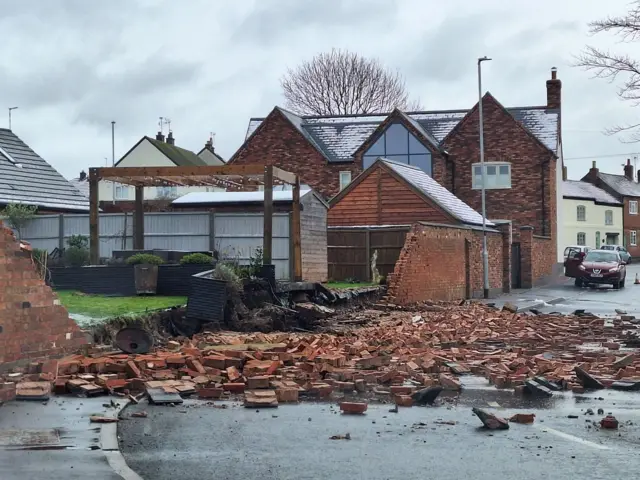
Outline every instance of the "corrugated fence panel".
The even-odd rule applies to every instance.
[[[216,249],[220,252],[221,258],[229,258],[237,260],[241,264],[247,264],[252,256],[254,256],[257,248],[262,247],[263,225],[263,214],[216,214],[214,221],[216,244]],[[272,261],[276,268],[276,279],[290,279],[289,255],[290,251],[289,228],[289,214],[275,214],[273,220]]]
[[[191,250],[201,251],[209,249],[209,213],[146,213],[145,218],[145,248],[154,249]]]
[[[59,226],[59,215],[42,215],[28,222],[21,230],[21,237],[32,245],[32,247],[39,249],[44,249],[51,251],[59,246],[59,240],[58,236]]]

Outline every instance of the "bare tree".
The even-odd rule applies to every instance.
[[[612,82],[620,79],[622,83],[618,89],[618,95],[622,100],[629,101],[635,106],[640,106],[640,61],[633,58],[629,55],[624,53],[615,53],[608,50],[601,50],[592,46],[587,46],[581,55],[577,57],[576,65],[593,72],[596,78],[604,78]],[[640,40],[640,0],[635,0],[626,15],[618,17],[609,17],[589,23],[589,30],[592,35],[603,32],[610,32],[620,37],[622,42],[630,43]],[[604,132],[609,135],[636,130],[635,132],[631,132],[628,138],[621,141],[628,142],[640,142],[639,122],[631,125],[617,126],[608,129]]]
[[[403,110],[416,110],[420,108],[418,101],[410,102],[404,79],[399,73],[386,68],[377,59],[365,58],[352,52],[333,49],[328,53],[322,53],[303,63],[295,69],[290,69],[280,80],[288,108],[298,114],[321,115],[356,114],[382,112],[388,112],[396,108]]]

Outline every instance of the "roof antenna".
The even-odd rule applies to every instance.
[[[164,117],[160,116],[159,119],[158,126],[159,124],[159,131],[161,135],[163,133],[163,129],[164,121],[163,123]]]
[[[171,119],[167,117],[165,117],[164,122],[167,125],[168,129],[169,134],[171,131]]]

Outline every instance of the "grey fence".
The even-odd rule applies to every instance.
[[[145,230],[145,249],[165,249],[195,251],[217,250],[222,258],[234,259],[243,264],[247,264],[258,248],[262,246],[263,228],[263,214],[257,213],[168,212],[159,212],[144,214]],[[22,230],[22,238],[30,243],[34,248],[45,249],[50,252],[56,248],[65,248],[68,238],[74,235],[82,235],[89,236],[89,214],[66,214],[64,215],[41,215],[31,220]],[[114,250],[133,249],[133,214],[101,214],[99,227],[100,249],[100,257],[111,257]],[[273,262],[276,267],[276,278],[281,279],[290,279],[290,215],[286,213],[276,213],[273,219]]]

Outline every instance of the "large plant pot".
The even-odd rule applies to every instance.
[[[158,266],[156,265],[144,264],[134,265],[134,275],[136,291],[138,295],[152,294],[152,295],[156,294],[158,278]]]

